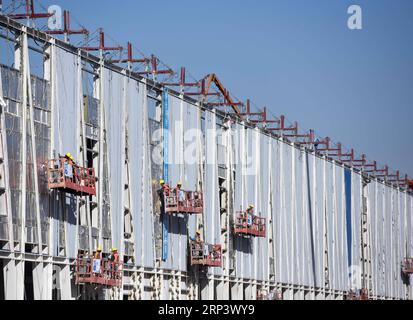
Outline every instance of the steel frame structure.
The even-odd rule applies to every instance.
[[[258,117],[258,119],[246,121],[247,126],[278,124],[275,128],[263,127],[270,137],[280,136],[290,139],[297,138],[299,142],[291,142],[291,147],[326,144],[326,149],[318,149],[319,157],[332,158],[336,157],[342,166],[358,171],[357,167],[362,167],[361,174],[378,173],[377,177],[390,177],[388,167],[378,170],[376,161],[371,165],[367,163],[364,155],[361,160],[354,159],[354,151],[343,155],[341,147],[332,150],[329,144],[330,140],[314,141],[314,132],[302,135],[298,134],[298,124],[296,123],[291,127],[285,126],[285,117],[275,120],[267,119],[266,109],[262,112],[252,113],[247,102],[247,112],[243,113],[240,108],[245,105],[241,102],[235,101],[214,74],[208,76],[200,83],[186,83],[185,70],[182,70],[179,86],[184,87],[199,87],[202,91],[194,94],[189,93],[183,95],[179,92],[171,92],[194,104],[199,105],[199,100],[191,98],[191,96],[201,96],[201,106],[205,109],[227,106],[231,107],[236,114],[231,114],[217,109],[217,115],[222,118],[232,117],[234,121],[245,121],[245,117]],[[207,276],[208,285],[199,290],[197,282],[191,287],[189,295],[195,299],[202,298],[212,299],[217,297],[212,288],[214,283],[218,283],[219,288],[227,288],[219,293],[218,298],[225,299],[229,297],[229,291],[235,288],[247,287],[247,290],[239,290],[240,296],[248,299],[256,297],[257,288],[261,287],[271,290],[282,290],[285,299],[342,299],[346,293],[324,287],[320,288],[278,283],[273,279],[268,282],[259,281],[254,279],[245,279],[234,277],[229,272],[221,276]],[[103,64],[114,71],[126,74],[146,84],[159,94],[164,90],[161,83],[141,77],[149,73],[135,72],[104,62],[98,57],[92,55],[87,51],[106,50],[121,50],[121,47],[105,47],[103,33],[99,47],[86,47],[79,51],[75,48],[59,40],[50,38],[45,34],[34,29],[25,27],[7,17],[0,16],[0,27],[12,29],[17,35],[16,40],[16,61],[16,68],[20,68],[27,81],[28,69],[24,60],[19,58],[25,54],[21,51],[28,37],[32,37],[45,44],[45,55],[48,51],[48,44],[52,43],[78,54],[81,59],[93,65],[97,68]],[[181,281],[193,280],[189,274],[157,268],[138,268],[125,265],[124,275],[130,278],[136,289],[135,298],[140,299],[144,298],[144,279],[149,278],[154,288],[153,299],[170,297],[168,293],[164,291],[162,281],[171,276],[175,280]],[[69,258],[42,255],[41,252],[46,248],[38,248],[39,252],[33,252],[33,259],[28,257],[12,245],[9,253],[1,252],[0,258],[23,263],[29,258],[46,269],[53,265],[59,265],[67,272],[74,263]],[[131,46],[127,59],[114,62],[121,63],[147,62],[148,61],[134,61]],[[225,98],[223,102],[208,102],[206,97],[221,95]],[[23,81],[23,92],[26,92],[26,102],[29,92],[28,83]],[[156,74],[162,74],[158,69],[153,56],[151,62]],[[390,186],[392,181],[400,183],[398,172],[391,181],[384,181]],[[211,92],[212,83],[217,86],[220,94]],[[173,289],[179,288],[180,283],[171,283]],[[162,83],[173,87],[179,83]],[[20,265],[17,274],[25,269]],[[11,222],[9,221],[9,229],[13,235]],[[180,296],[176,292],[172,290],[175,296]],[[375,298],[392,298],[375,296]],[[407,186],[408,180],[406,176],[405,182]],[[371,179],[377,179],[372,174]],[[24,242],[19,245],[24,248]],[[364,170],[371,167],[373,170]],[[330,152],[338,152],[331,155]],[[16,291],[22,289],[16,287]],[[252,293],[248,296],[246,292]]]

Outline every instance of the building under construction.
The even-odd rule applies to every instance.
[[[104,32],[100,31],[97,46],[74,47],[67,40],[67,35],[88,33],[85,29],[71,30],[67,11],[63,30],[43,31],[22,23],[21,19],[49,18],[51,13],[36,13],[30,0],[23,14],[0,15],[0,108],[0,299],[42,299],[247,300],[328,300],[413,299],[412,275],[413,271],[413,202],[411,181],[361,157],[326,138],[316,138],[313,131],[301,134],[297,124],[288,125],[284,117],[271,118],[265,108],[254,113],[249,101],[243,103],[234,98],[213,73],[198,81],[188,82],[184,68],[178,76],[153,56],[136,59],[131,47],[106,46]],[[42,71],[32,68],[40,62]]]

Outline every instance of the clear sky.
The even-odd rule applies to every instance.
[[[183,0],[168,1],[114,0],[52,0],[40,0],[43,5],[57,4],[71,11],[74,17],[92,31],[102,26],[108,34],[120,43],[125,43],[129,40],[147,55],[154,53],[176,70],[181,66],[186,66],[189,72],[199,79],[208,73],[215,72],[234,95],[243,99],[251,98],[257,106],[268,106],[275,115],[285,114],[291,122],[297,120],[305,129],[314,128],[319,136],[329,136],[349,148],[354,147],[359,154],[366,153],[369,158],[413,176],[413,9],[413,0],[237,0],[211,0],[207,1]],[[354,3],[363,8],[363,30],[348,30],[347,25],[347,8]]]

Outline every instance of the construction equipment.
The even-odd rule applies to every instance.
[[[236,218],[234,224],[234,233],[238,235],[249,236],[259,237],[264,238],[266,237],[266,219],[257,216],[252,214],[250,210],[244,212],[240,211],[236,213]]]
[[[175,189],[168,193],[164,193],[165,212],[169,214],[179,214],[177,213],[186,214],[203,214],[203,193],[200,192],[184,191],[180,189]]]
[[[66,157],[62,157],[57,159],[49,160],[47,168],[48,180],[48,188],[52,190],[58,190],[78,196],[91,195],[96,196],[96,183],[95,170],[92,168],[84,168],[77,165],[71,160]]]
[[[190,262],[191,266],[197,266],[195,265],[210,267],[222,267],[222,245],[211,245],[201,241],[190,241]]]
[[[122,263],[110,261],[109,259],[104,258],[100,259],[96,259],[83,254],[79,254],[76,261],[76,284],[92,284],[108,286],[115,287],[120,287],[122,283],[123,265]]]
[[[405,258],[403,262],[402,263],[402,270],[403,274],[408,275],[409,275],[413,274],[413,258]]]

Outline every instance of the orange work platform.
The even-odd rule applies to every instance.
[[[59,159],[48,160],[48,188],[54,190],[58,190],[79,196],[96,195],[96,180],[94,168],[84,168],[77,165],[72,161],[66,158],[59,158]]]
[[[265,238],[266,236],[266,219],[254,215],[246,212],[237,212],[235,221],[234,226],[234,233],[240,235],[260,237]]]
[[[210,245],[203,242],[195,241],[190,241],[190,260],[191,266],[200,265],[200,266],[217,267],[222,267],[222,245]]]
[[[413,274],[413,258],[405,258],[402,264],[402,272],[407,275]]]
[[[165,199],[165,212],[171,214],[179,214],[177,213],[186,214],[203,214],[203,193],[199,192],[190,192],[176,189],[167,194],[164,195]]]
[[[107,259],[97,259],[89,257],[90,256],[79,255],[77,259],[76,268],[76,284],[91,284],[102,285],[106,286],[117,287],[121,286],[122,282],[122,277],[123,265],[120,263],[113,262]]]

